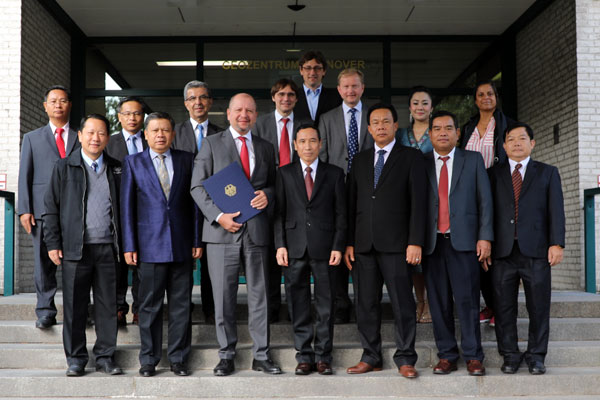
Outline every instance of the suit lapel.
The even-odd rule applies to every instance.
[[[56,156],[60,158],[60,156],[54,135],[51,128],[49,124],[44,128],[44,135],[49,144],[49,146],[52,150]]]
[[[361,114],[361,126],[359,134],[360,137],[359,150],[363,150],[366,142],[367,135],[369,135],[369,133],[367,127],[367,121],[366,117],[367,111],[364,106],[364,104],[363,103]]]
[[[198,153],[197,152],[197,146],[195,133],[191,123],[188,118],[188,120],[184,122],[183,128],[182,130],[183,138],[185,146],[189,146],[189,148],[194,148],[194,154]]]
[[[181,182],[183,172],[182,168],[182,164],[180,161],[178,152],[171,150],[172,161],[173,165],[173,178],[170,193],[174,193],[177,189]],[[169,196],[169,200],[172,198]]]
[[[451,195],[456,187],[464,165],[464,154],[459,150],[461,149],[456,149],[454,155],[452,170],[452,178],[450,188],[449,195]]]
[[[520,197],[524,196],[523,195],[531,185],[531,184],[535,177],[537,170],[537,163],[534,161],[530,159],[526,169],[525,176],[520,194]],[[511,185],[512,183],[512,176],[511,178]]]
[[[319,189],[323,184],[323,183],[326,179],[327,171],[327,169],[324,163],[320,162],[317,165],[317,170],[315,176],[315,180],[311,197],[311,200],[315,198],[315,196]]]
[[[499,173],[499,179],[505,187],[504,193],[510,193],[509,197],[514,209],[514,193],[512,183],[512,179],[510,171],[510,166],[507,161],[501,168],[502,168]]]
[[[378,188],[389,174],[389,171],[393,168],[393,164],[398,160],[401,152],[400,143],[397,141],[394,145],[385,163],[378,181]],[[374,150],[369,152],[371,155],[372,161],[371,166],[374,162]],[[374,183],[374,176],[372,176],[372,180]],[[374,172],[374,167],[373,170]]]
[[[66,154],[67,155],[69,155],[73,149],[78,138],[77,132],[72,129],[69,128],[69,132],[67,141]]]
[[[343,149],[343,154],[348,155],[348,149],[347,145],[348,139],[347,137],[346,126],[344,118],[344,111],[342,106],[340,104],[339,108],[339,112],[336,112],[335,115],[336,120],[335,122],[335,126],[339,127],[340,137],[339,138],[343,145],[344,151]]]
[[[432,188],[432,191],[437,199],[438,193],[438,187],[436,169],[435,160],[432,152],[425,155],[426,165],[426,171],[430,184]]]
[[[232,135],[229,129],[227,129],[221,134],[223,135],[222,140],[223,140],[223,144],[227,152],[231,156],[232,162],[236,162],[242,167],[240,155],[239,154],[235,143]]]
[[[294,176],[297,186],[298,192],[303,198],[305,202],[308,202],[308,198],[304,181],[304,175],[300,161],[298,161],[294,163],[298,165],[294,168],[294,173],[293,171]],[[314,187],[313,189],[313,197],[314,195]]]

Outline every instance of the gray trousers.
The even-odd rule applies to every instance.
[[[36,225],[32,227],[31,234],[33,243],[34,259],[34,281],[37,299],[36,310],[36,314],[38,318],[46,316],[49,317],[56,317],[57,311],[54,300],[57,289],[56,273],[57,269],[56,265],[50,260],[46,246],[43,240],[43,220],[36,218]]]

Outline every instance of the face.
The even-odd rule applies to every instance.
[[[323,77],[325,76],[326,72],[323,65],[319,63],[315,58],[304,63],[302,67],[300,67],[300,73],[303,77],[304,83],[307,87],[314,89],[318,88],[321,85]]]
[[[227,118],[231,126],[239,133],[243,135],[249,132],[254,125],[257,117],[256,104],[254,100],[250,95],[244,94],[239,94],[233,97],[227,110]]]
[[[496,107],[497,101],[495,93],[491,85],[485,84],[478,87],[476,92],[476,96],[475,103],[477,107],[480,111],[494,111]]]
[[[145,137],[148,143],[148,145],[155,153],[162,154],[168,150],[174,138],[175,133],[168,119],[154,119],[149,122],[147,127],[144,131]]]
[[[393,141],[398,127],[398,123],[393,121],[393,116],[390,110],[386,109],[375,109],[370,115],[370,122],[368,128],[369,132],[372,136],[376,144],[381,148],[382,148]]]
[[[78,133],[78,138],[84,152],[87,156],[94,160],[95,160],[101,155],[109,140],[109,134],[106,126],[104,122],[100,120],[90,118],[85,123],[81,130]]]
[[[66,92],[59,89],[49,91],[46,101],[43,103],[45,111],[50,119],[53,119],[66,122],[68,120],[72,104],[69,100]]]
[[[444,155],[449,154],[456,145],[459,137],[459,132],[454,125],[453,117],[447,116],[443,116],[434,119],[432,122],[432,127],[430,131],[430,136],[433,147],[438,154]]]
[[[276,106],[277,111],[281,114],[285,116],[289,115],[293,110],[297,101],[297,97],[296,94],[289,85],[276,92],[272,99]]]
[[[356,106],[359,102],[364,91],[364,85],[357,74],[348,75],[341,78],[337,88],[340,95],[345,103],[350,107]]]
[[[410,101],[409,109],[412,116],[415,121],[424,122],[428,122],[430,116],[432,111],[432,103],[431,99],[427,93],[423,92],[415,92]]]
[[[213,102],[212,98],[209,97],[207,88],[200,87],[198,88],[191,88],[187,90],[186,97],[184,104],[189,113],[190,117],[191,118],[199,122],[204,122],[208,117],[208,113],[212,106]]]
[[[294,141],[294,146],[300,158],[308,165],[312,164],[317,158],[319,154],[321,147],[321,140],[319,140],[317,131],[312,128],[307,128],[301,130],[297,132],[296,138]]]
[[[123,129],[131,134],[135,134],[142,129],[144,116],[143,108],[141,104],[136,101],[131,101],[122,103],[121,110],[118,114],[118,119]]]
[[[509,158],[518,162],[523,160],[529,157],[535,145],[535,140],[530,139],[525,128],[519,127],[510,131],[507,135],[503,146]]]

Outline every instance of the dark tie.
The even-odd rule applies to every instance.
[[[203,137],[203,132],[204,128],[202,124],[198,124],[197,127],[197,150],[200,151],[202,143]]]
[[[514,220],[515,224],[515,230],[517,225],[518,217],[518,204],[521,190],[522,186],[522,177],[520,171],[519,171],[522,166],[523,165],[519,163],[515,165],[514,170],[512,174],[512,181],[514,197],[515,211],[515,216]]]
[[[246,141],[246,137],[240,136],[237,138],[240,139],[242,143],[242,147],[240,153],[240,157],[243,169],[246,176],[249,181],[250,179],[250,172],[249,155],[247,146]]]
[[[311,167],[307,166],[305,169],[306,173],[305,180],[305,184],[308,200],[310,200],[312,195],[312,192],[314,184],[311,173],[312,171]]]
[[[98,171],[98,163],[95,161],[93,161],[91,165],[91,166],[95,173],[99,172]]]
[[[348,171],[349,173],[351,168],[352,162],[354,157],[358,151],[359,147],[358,142],[358,126],[355,113],[358,111],[353,108],[348,111],[352,114],[351,115],[349,127],[348,144]]]
[[[378,158],[375,165],[374,172],[374,189],[376,188],[383,169],[385,160],[384,157],[385,152],[386,154],[386,150],[379,150],[377,151],[378,155]]]
[[[60,158],[66,158],[65,145],[63,138],[62,139],[62,134],[65,130],[62,128],[57,128],[56,131],[56,143]]]
[[[442,233],[447,232],[450,227],[449,211],[448,188],[448,172],[446,163],[450,156],[438,157],[443,163],[440,173],[438,188],[439,203],[438,214],[438,230]]]
[[[281,137],[279,147],[279,167],[284,166],[290,163],[290,146],[288,132],[287,127],[287,123],[289,120],[289,118],[284,118],[280,120],[283,122],[283,127],[281,131]]]

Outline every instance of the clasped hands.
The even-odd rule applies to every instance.
[[[234,218],[240,215],[239,211],[235,213],[224,213],[219,217],[218,222],[225,230],[231,233],[236,233],[242,226],[242,224],[235,222]],[[254,208],[260,210],[265,209],[268,204],[268,198],[263,190],[259,190],[254,192],[256,196],[251,200],[250,205]]]

